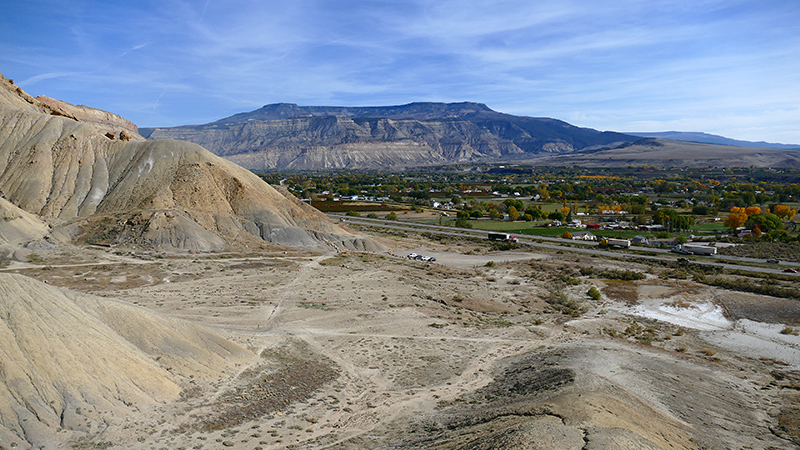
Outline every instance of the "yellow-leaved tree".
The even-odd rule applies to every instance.
[[[735,207],[735,206],[730,209],[730,214],[726,220],[725,219],[724,225],[734,230],[735,230],[743,225],[747,222],[749,216],[746,212],[745,208]]]
[[[773,214],[784,220],[792,220],[797,211],[794,209],[786,205],[776,205],[773,209]]]

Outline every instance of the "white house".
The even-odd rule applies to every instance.
[[[575,240],[591,241],[595,241],[597,240],[597,236],[596,236],[592,233],[588,231],[577,231],[579,232],[572,233],[572,239]]]

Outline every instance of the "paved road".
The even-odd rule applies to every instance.
[[[564,245],[564,239],[546,236],[539,236],[528,238],[517,235],[520,244],[541,248],[560,250],[568,250],[574,252],[601,256],[633,258],[666,261],[675,261],[678,256],[666,249],[654,248],[623,250],[599,250],[597,242],[569,241],[570,247]],[[443,235],[483,238],[493,230],[469,229],[461,229],[436,225],[374,219],[333,214],[329,214],[333,219],[351,223],[405,231],[428,232]],[[706,257],[694,255],[686,257],[693,263],[722,268],[755,272],[791,275],[799,276],[800,274],[793,274],[782,272],[787,267],[800,267],[800,263],[788,262],[782,262],[774,268],[759,267],[747,265],[745,263],[766,263],[761,259],[718,255],[713,257]]]

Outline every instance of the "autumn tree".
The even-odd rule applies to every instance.
[[[786,205],[779,204],[773,207],[773,214],[784,220],[792,220],[792,219],[796,213],[796,210],[791,208]]]
[[[512,221],[516,221],[519,217],[519,213],[517,209],[515,207],[511,206],[508,210],[509,219]]]
[[[745,209],[745,212],[748,216],[756,214],[762,214],[762,211],[760,207],[756,206],[752,206]]]
[[[744,208],[733,206],[730,211],[730,214],[726,220],[723,224],[733,230],[737,229],[746,223],[749,217]]]

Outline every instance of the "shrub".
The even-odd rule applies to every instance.
[[[566,294],[556,289],[552,289],[548,297],[545,301],[563,314],[575,317],[579,317],[582,313],[586,312],[588,308],[579,304],[577,301],[568,298]]]
[[[365,217],[373,219],[377,219],[380,217],[375,213],[370,213]]]
[[[562,238],[567,239],[571,239],[573,238],[572,234],[568,231],[566,231],[562,234]]]
[[[593,286],[588,290],[587,294],[589,297],[597,301],[601,299],[601,293],[596,289],[597,288]]]
[[[617,280],[632,281],[645,279],[646,275],[643,273],[631,270],[608,270],[603,272],[598,275],[602,278],[606,279]]]
[[[457,227],[466,228],[472,228],[472,224],[468,222],[467,218],[462,217],[458,217],[455,222],[455,226]]]
[[[696,276],[695,281],[706,284],[732,290],[744,292],[748,292],[776,297],[785,298],[800,299],[800,289],[792,287],[786,287],[780,286],[770,283],[755,283],[750,279],[744,279],[706,278],[702,276]]]
[[[394,212],[389,212],[391,213],[387,214],[385,218],[388,220],[398,220],[397,214]]]
[[[499,251],[505,251],[518,248],[520,247],[520,244],[507,241],[493,241],[491,246],[492,250]]]
[[[356,212],[358,211],[354,211],[350,210],[352,211],[347,211],[346,214],[347,216],[360,217],[361,217],[360,213]]]

